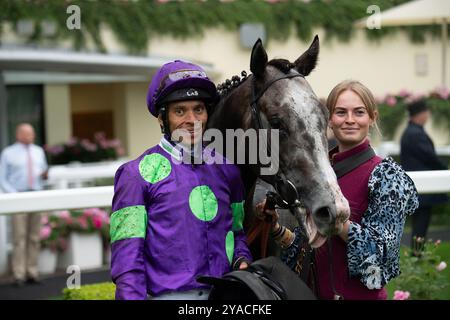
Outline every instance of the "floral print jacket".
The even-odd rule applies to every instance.
[[[406,217],[412,214],[417,209],[419,202],[416,188],[412,180],[400,166],[391,158],[386,158],[375,167],[369,179],[368,188],[368,207],[360,223],[351,222],[348,233],[347,250],[349,277],[358,277],[368,289],[381,289],[389,280],[399,275],[399,257],[400,245]],[[299,245],[300,230],[295,229],[296,238],[293,244],[283,252],[282,259],[291,267],[295,266]]]

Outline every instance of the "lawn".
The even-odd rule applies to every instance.
[[[446,262],[449,267],[441,271],[447,279],[450,279],[450,242],[442,242],[437,250],[437,254],[441,257],[441,260]],[[442,292],[438,294],[439,299],[446,300],[450,300],[450,285],[446,289],[442,290]],[[391,281],[386,287],[388,291],[388,296],[391,300],[396,289]],[[404,257],[404,251],[409,248],[402,247],[401,252],[401,257]],[[400,261],[400,269],[402,263]]]

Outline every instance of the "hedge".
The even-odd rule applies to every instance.
[[[70,289],[66,288],[63,290],[63,294],[64,300],[115,300],[115,285],[111,282],[100,283],[80,286],[80,288],[76,289]]]

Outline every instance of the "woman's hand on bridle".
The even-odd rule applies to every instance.
[[[279,219],[279,215],[276,209],[270,209],[266,207],[266,199],[264,199],[264,200],[257,204],[255,208],[256,210],[255,214],[258,219],[266,221],[271,223],[272,227],[272,231],[273,231],[279,228],[278,219]]]

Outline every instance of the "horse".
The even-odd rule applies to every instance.
[[[303,230],[310,246],[316,248],[324,244],[327,238],[339,232],[350,215],[349,205],[338,185],[336,176],[329,161],[326,131],[328,123],[328,111],[315,94],[305,78],[316,67],[319,51],[319,39],[316,35],[309,48],[293,63],[285,59],[273,59],[269,61],[261,40],[257,41],[253,47],[250,59],[251,76],[242,72],[242,78],[235,76],[218,87],[220,98],[208,120],[207,127],[218,129],[226,136],[225,132],[229,129],[241,129],[245,131],[251,129],[277,129],[279,134],[279,142],[268,138],[265,147],[278,144],[279,158],[278,171],[270,175],[261,175],[262,163],[249,163],[250,154],[246,150],[245,163],[239,164],[247,194],[246,204],[251,205],[256,179],[260,178],[273,186],[291,209],[300,205],[306,210],[297,210],[295,216]],[[244,226],[250,226],[256,218],[254,212],[246,205],[245,215]],[[254,257],[259,255],[251,247]],[[239,141],[240,146],[246,141]]]

